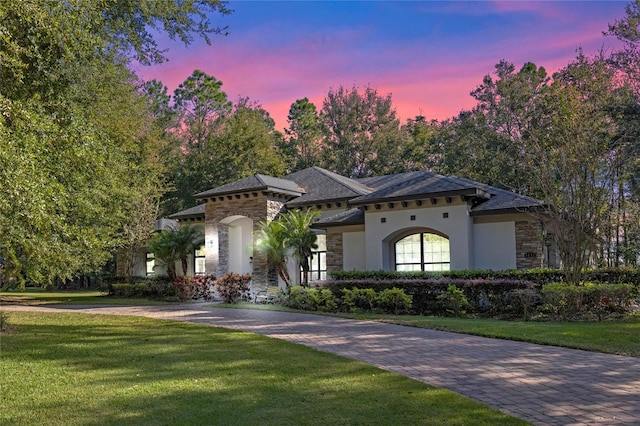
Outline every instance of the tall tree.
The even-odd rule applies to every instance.
[[[163,56],[149,28],[160,29],[170,36],[189,43],[193,35],[203,36],[222,31],[211,27],[207,12],[228,13],[221,2],[208,0],[119,2],[69,2],[24,0],[19,2],[0,2],[0,111],[0,226],[3,236],[0,242],[0,256],[6,259],[5,274],[20,281],[46,285],[99,267],[121,243],[123,225],[129,208],[141,194],[136,184],[137,174],[154,175],[155,166],[148,152],[157,139],[149,118],[147,106],[139,94],[135,77],[126,67],[131,59],[146,63],[163,60]]]
[[[609,113],[608,106],[622,100],[614,89],[614,71],[600,58],[590,58],[580,55],[575,61],[554,75],[554,82],[537,104],[543,114],[536,129],[532,129],[527,151],[527,166],[550,207],[545,214],[550,223],[549,230],[553,234],[570,281],[574,283],[580,282],[584,268],[590,264],[598,254],[598,246],[605,244],[606,233],[612,213],[610,188],[615,184],[615,169],[611,167],[615,150],[616,124]]]
[[[320,118],[324,134],[324,147],[322,161],[324,167],[342,175],[353,177],[362,177],[386,173],[399,162],[406,141],[392,104],[391,94],[380,96],[375,89],[368,87],[361,93],[356,86],[348,90],[341,86],[337,89],[330,90],[323,102]]]
[[[227,98],[226,93],[221,90],[222,82],[200,70],[196,69],[174,92],[174,98],[175,108],[181,113],[180,125],[177,129],[181,135],[185,150],[202,149],[207,139],[215,129],[214,123],[225,115],[231,110],[232,104]]]
[[[288,115],[289,128],[285,130],[286,138],[284,142],[284,150],[292,159],[292,164],[287,171],[289,173],[307,168],[319,164],[319,160],[322,147],[322,133],[320,128],[316,106],[306,98],[296,100],[291,106]]]

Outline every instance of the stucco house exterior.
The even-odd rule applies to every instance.
[[[545,242],[544,224],[538,213],[544,206],[542,201],[460,177],[439,175],[428,171],[418,171],[360,179],[351,179],[318,167],[311,167],[280,178],[257,174],[198,194],[201,205],[170,215],[170,219],[183,223],[202,224],[205,234],[205,245],[193,259],[193,272],[220,276],[227,272],[252,273],[254,291],[266,289],[268,285],[277,285],[275,274],[270,273],[266,258],[253,250],[255,243],[254,235],[260,221],[273,219],[286,210],[316,208],[321,212],[320,219],[313,226],[318,235],[318,248],[311,261],[312,267],[310,279],[317,280],[325,279],[328,272],[340,270],[407,270],[524,269],[554,265]],[[300,281],[299,267],[290,259],[289,270],[295,283]]]

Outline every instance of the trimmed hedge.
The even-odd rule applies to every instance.
[[[509,270],[503,271],[481,270],[468,270],[432,272],[368,271],[336,271],[329,274],[332,280],[339,281],[366,280],[399,280],[418,279],[422,280],[435,279],[463,279],[474,280],[478,279],[489,280],[520,280],[529,281],[541,285],[556,282],[566,282],[566,276],[562,270],[550,269],[532,269],[528,270]],[[619,284],[623,283],[632,284],[636,289],[640,287],[640,269],[598,269],[585,272],[585,281],[590,282],[613,283]]]
[[[467,313],[482,313],[493,316],[521,316],[523,311],[513,291],[528,289],[539,292],[540,286],[532,282],[519,280],[453,279],[443,277],[439,279],[403,279],[381,280],[353,280],[327,281],[323,282],[323,287],[328,288],[336,297],[344,298],[345,290],[356,288],[363,289],[372,289],[378,293],[386,289],[391,289],[395,287],[402,290],[412,298],[411,312],[420,315],[448,315],[448,307],[437,297],[449,291],[449,286],[453,285],[462,290],[470,305]]]

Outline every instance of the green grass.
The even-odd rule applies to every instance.
[[[60,291],[47,291],[41,288],[33,288],[29,287],[24,291],[0,291],[0,304],[40,305],[47,304],[98,305],[158,305],[167,304],[167,302],[136,298],[125,298],[107,297],[105,293],[98,291],[89,291],[85,290],[71,291],[62,290]]]
[[[345,425],[495,425],[526,424],[521,421],[453,393],[360,363],[267,337],[194,324],[138,318],[68,313],[42,313],[10,312],[10,322],[16,330],[1,337],[0,379],[2,400],[0,424],[79,425],[181,425],[186,424]]]
[[[359,314],[342,314],[336,315],[347,318],[385,322],[416,327],[463,333],[481,336],[521,341],[630,356],[640,356],[640,314],[631,315],[623,320],[596,322],[560,322],[510,321],[480,318],[456,318],[425,316],[388,315],[365,313]],[[278,305],[254,305],[245,303],[236,305],[215,305],[221,307],[253,309],[295,311]]]

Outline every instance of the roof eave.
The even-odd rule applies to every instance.
[[[358,206],[381,203],[390,202],[409,201],[422,199],[441,198],[457,196],[468,196],[487,200],[492,196],[487,192],[474,187],[466,189],[419,194],[404,196],[388,197],[370,198],[358,201],[356,200],[348,202],[352,206]]]

